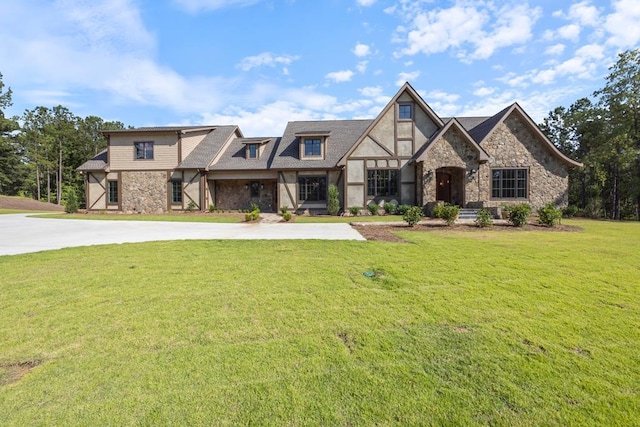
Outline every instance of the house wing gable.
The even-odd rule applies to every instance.
[[[439,129],[443,127],[444,123],[426,103],[409,83],[405,83],[362,134],[355,143],[339,161],[338,165],[342,166],[346,165],[347,159],[351,157],[410,157]]]
[[[454,134],[456,135],[455,141],[460,141],[474,152],[477,153],[477,160],[481,163],[487,162],[489,159],[489,155],[469,134],[457,119],[453,118],[430,139],[430,141],[419,150],[414,157],[416,162],[423,162],[428,156],[430,151],[439,145],[443,144],[450,144],[449,140],[451,135]],[[462,147],[452,147],[454,151]]]

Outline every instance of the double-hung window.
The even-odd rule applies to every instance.
[[[153,160],[154,156],[154,142],[134,142],[134,156],[135,160]]]
[[[326,177],[299,177],[298,183],[299,189],[299,201],[326,201],[327,195]]]
[[[172,179],[171,182],[171,198],[172,204],[181,204],[183,200],[182,191],[182,180],[180,179]]]
[[[307,157],[322,156],[322,149],[321,145],[322,143],[321,139],[317,138],[306,138],[304,141],[304,156]]]
[[[399,174],[397,169],[372,169],[367,171],[367,194],[370,196],[398,196],[398,180]]]
[[[492,198],[499,199],[526,199],[528,191],[528,169],[492,169]]]
[[[111,180],[107,181],[107,204],[110,205],[117,205],[118,203],[118,181],[114,180]]]
[[[250,159],[257,159],[258,157],[258,145],[256,144],[248,144],[247,147],[247,157]]]

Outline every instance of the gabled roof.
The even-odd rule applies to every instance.
[[[280,138],[273,137],[269,138],[248,138],[250,139],[237,138],[230,142],[226,147],[224,151],[216,162],[209,167],[209,171],[228,170],[263,170],[270,169],[274,154],[280,142]],[[262,143],[266,145],[257,159],[246,159],[246,145],[249,143]]]
[[[427,104],[412,86],[407,81],[404,84],[392,99],[387,104],[374,120],[370,124],[353,145],[339,161],[338,165],[342,166],[346,164],[346,160],[378,123],[391,108],[393,108],[398,99],[405,93],[412,97],[419,107],[424,110],[427,114],[436,124],[440,128],[445,124],[440,118]]]
[[[212,130],[175,169],[197,169],[206,170],[221,152],[234,133],[237,133],[241,138],[242,135],[237,125],[228,125],[224,126],[219,126],[211,127]]]
[[[455,117],[458,121],[464,128],[468,132],[477,126],[485,121],[491,117],[486,116],[481,117]],[[442,120],[445,124],[454,118],[452,117],[443,117]]]
[[[329,120],[325,121],[297,121],[288,123],[277,149],[271,167],[277,169],[319,169],[335,168],[340,160],[355,143],[372,122],[372,120]],[[328,132],[329,135],[326,140],[325,159],[318,160],[299,159],[299,149],[300,137],[295,135],[307,135],[316,134],[319,132]]]
[[[89,160],[79,166],[76,170],[81,171],[96,171],[105,170],[107,166],[107,150],[105,149]]]
[[[169,126],[147,127],[132,128],[128,129],[104,130],[100,132],[106,135],[111,134],[125,133],[162,132],[176,132],[187,133],[191,132],[212,130],[219,126],[206,126],[200,125],[198,126]]]
[[[421,162],[425,160],[427,155],[431,148],[435,146],[438,141],[442,139],[449,129],[457,129],[467,141],[469,145],[473,146],[478,151],[478,159],[481,163],[489,161],[489,156],[481,146],[473,139],[462,125],[458,119],[454,118],[448,121],[444,127],[440,129],[430,138],[429,142],[422,147],[412,158],[417,162]]]
[[[536,135],[558,159],[572,167],[583,167],[582,163],[572,160],[561,152],[557,148],[540,129],[537,125],[518,103],[514,103],[476,127],[469,132],[480,145],[491,136],[500,123],[513,114],[518,114]]]

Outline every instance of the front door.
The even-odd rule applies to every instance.
[[[437,172],[436,174],[437,196],[437,200],[446,202],[451,204],[451,181],[452,175],[449,173],[441,172]]]

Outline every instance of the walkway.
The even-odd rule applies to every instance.
[[[242,223],[232,224],[128,221],[116,220],[85,220],[32,218],[25,214],[0,215],[0,255],[12,255],[64,248],[105,244],[194,239],[205,240],[231,239],[238,240],[314,239],[327,240],[366,240],[348,224],[329,224],[313,223],[307,224],[285,223]]]

